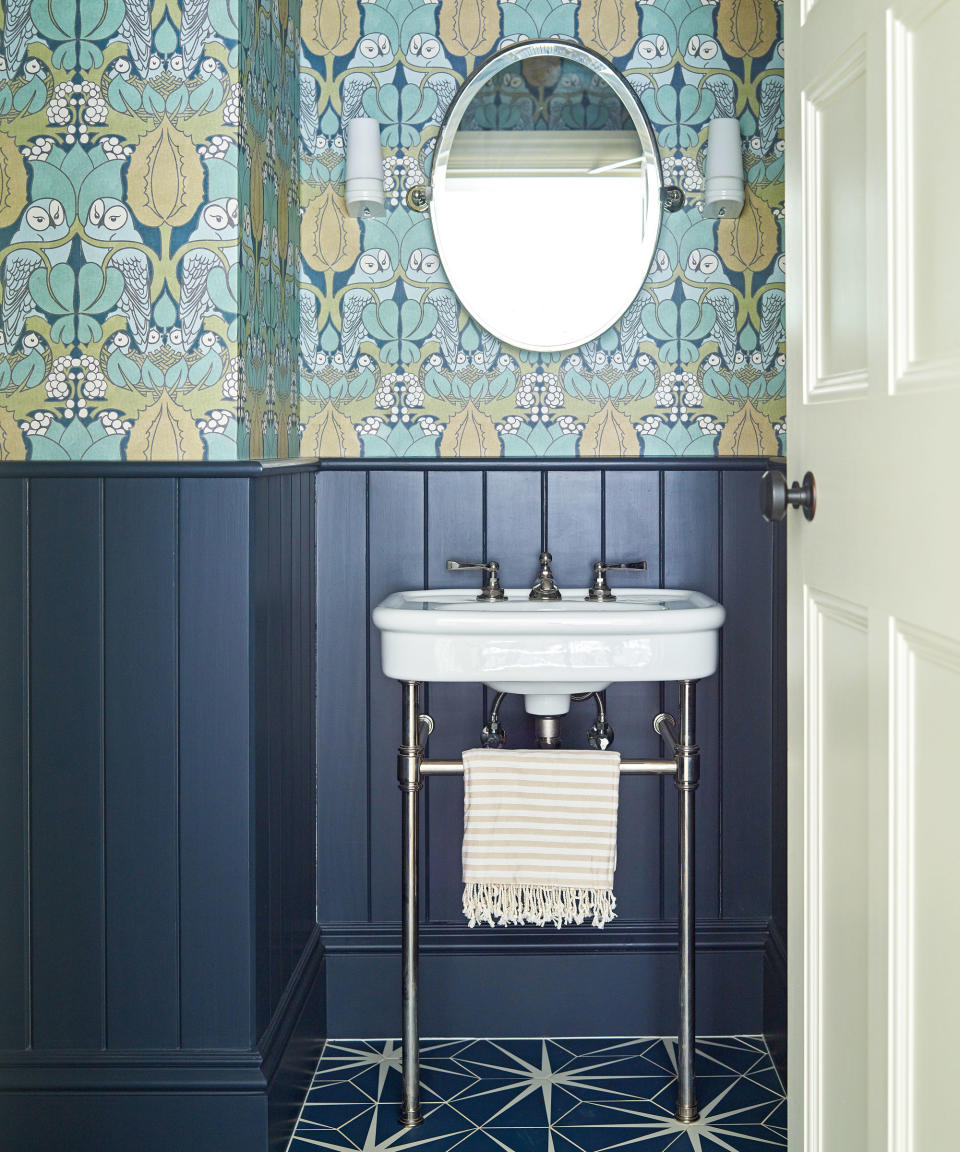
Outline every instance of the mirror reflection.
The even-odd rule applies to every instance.
[[[640,290],[654,250],[660,218],[660,166],[651,130],[631,88],[604,60],[577,46],[545,42],[517,46],[494,57],[468,80],[451,107],[438,141],[433,180],[433,220],[438,249],[452,287],[475,320],[499,337],[522,348],[540,351],[570,349],[594,338],[618,320]]]

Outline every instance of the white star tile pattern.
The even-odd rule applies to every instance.
[[[757,1152],[786,1147],[786,1097],[762,1036],[698,1038],[696,1070],[701,1117],[695,1124],[681,1124],[673,1118],[676,1090],[676,1039],[668,1037],[551,1039],[466,1039],[425,1041],[421,1048],[422,1127],[401,1129],[398,1122],[401,1082],[400,1046],[397,1041],[327,1041],[287,1152],[381,1152],[416,1148],[434,1152],[607,1152],[637,1144],[639,1152]]]

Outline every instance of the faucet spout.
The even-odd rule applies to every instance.
[[[539,557],[539,563],[540,567],[538,577],[529,594],[529,599],[535,601],[561,601],[561,593],[554,580],[550,565],[553,556],[548,552],[542,552]]]

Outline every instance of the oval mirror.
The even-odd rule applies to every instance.
[[[468,78],[451,103],[440,130],[433,163],[431,213],[438,253],[452,288],[474,319],[491,333],[514,346],[535,351],[558,351],[579,346],[602,334],[624,314],[642,286],[655,251],[661,216],[662,175],[653,130],[631,86],[603,58],[580,46],[554,41],[531,41],[506,48],[489,59]]]

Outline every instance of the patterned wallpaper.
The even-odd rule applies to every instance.
[[[325,456],[615,456],[754,455],[784,452],[783,65],[780,0],[427,0],[304,0],[300,95],[302,233],[300,379],[303,452]],[[505,44],[536,36],[574,39],[613,60],[638,92],[657,135],[667,180],[683,185],[687,208],[665,219],[651,275],[624,319],[597,340],[566,355],[535,354],[501,344],[473,324],[444,281],[428,217],[407,210],[403,193],[428,175],[439,122],[458,85],[481,59]],[[389,198],[387,216],[361,224],[343,214],[343,122],[360,113],[380,120]],[[715,115],[739,116],[749,188],[745,210],[737,221],[705,221],[700,213],[708,120]]]
[[[299,455],[299,416],[296,369],[299,347],[299,315],[297,293],[300,236],[297,159],[299,92],[298,88],[299,6],[296,0],[246,0],[248,16],[241,20],[241,69],[244,97],[244,115],[240,143],[241,177],[239,182],[242,224],[240,252],[239,333],[244,369],[239,399],[239,456],[273,458]]]
[[[777,0],[579,0],[322,0],[306,0],[302,10],[287,0],[57,0],[4,0],[0,86],[0,459],[224,459],[275,455],[480,456],[753,454],[784,450],[782,51]],[[657,133],[667,176],[686,187],[688,207],[666,220],[651,277],[623,321],[590,345],[558,357],[503,346],[471,322],[442,279],[429,219],[406,210],[402,193],[426,175],[440,118],[462,78],[495,47],[537,35],[574,39],[611,57],[638,90]],[[362,225],[342,214],[342,121],[361,111],[381,121],[390,204],[387,216]],[[740,116],[750,189],[746,211],[737,222],[704,222],[699,211],[706,124],[716,114]],[[302,247],[296,183],[298,121]]]
[[[299,10],[268,0],[99,0],[4,0],[0,98],[0,459],[220,459],[297,452],[296,401],[289,365],[296,354],[295,114],[277,112],[295,107]],[[250,329],[238,322],[241,312],[251,318]]]

